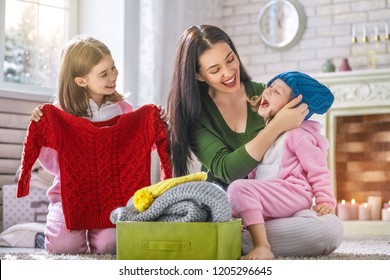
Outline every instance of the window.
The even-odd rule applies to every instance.
[[[0,26],[4,31],[4,35],[0,39],[0,63],[3,70],[0,74],[0,88],[4,90],[35,93],[47,95],[52,95],[56,86],[59,62],[61,51],[64,44],[73,34],[72,30],[75,30],[76,23],[73,19],[77,18],[74,11],[76,7],[76,0],[6,0],[0,2],[0,10],[4,11],[0,16],[1,21]]]

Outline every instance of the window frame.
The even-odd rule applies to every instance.
[[[0,66],[2,70],[0,73],[0,97],[4,97],[20,99],[27,100],[46,101],[50,100],[51,97],[55,95],[56,89],[54,88],[45,88],[37,86],[31,85],[27,85],[7,83],[4,82],[4,47],[0,47],[0,62]],[[66,0],[68,9],[68,15],[65,20],[65,24],[67,27],[65,31],[65,41],[67,41],[71,38],[77,34],[78,28],[78,4],[79,0]],[[0,1],[0,46],[5,46],[5,1]]]

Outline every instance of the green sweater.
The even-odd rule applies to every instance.
[[[198,121],[190,128],[189,133],[191,147],[192,151],[202,165],[202,170],[208,172],[208,180],[217,182],[223,185],[228,184],[237,179],[243,178],[247,176],[249,172],[259,163],[249,155],[244,146],[248,142],[253,139],[264,126],[264,120],[257,113],[252,111],[249,102],[247,108],[248,114],[246,129],[245,133],[239,133],[232,131],[224,120],[217,107],[209,95],[207,93],[201,94],[202,110]],[[252,82],[247,82],[245,86],[246,93],[249,98],[255,95],[260,95],[266,86],[265,84]]]

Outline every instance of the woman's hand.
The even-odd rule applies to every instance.
[[[299,95],[288,103],[276,114],[271,123],[277,122],[277,126],[281,129],[281,133],[291,129],[298,127],[303,121],[309,112],[307,104],[303,103],[295,108],[296,105],[302,101],[302,95]]]
[[[164,122],[168,123],[169,118],[168,117],[167,110],[166,112],[165,108],[159,105],[157,105],[157,106],[160,111],[160,117]]]
[[[271,146],[280,135],[288,130],[298,127],[302,122],[308,113],[308,108],[307,104],[300,104],[297,108],[293,108],[302,101],[302,95],[300,95],[288,103],[280,110],[264,129],[259,132],[257,136],[246,144],[245,148],[248,153],[253,159],[257,161],[261,161],[264,155]]]
[[[41,118],[43,116],[43,112],[41,110],[41,106],[43,105],[40,105],[38,106],[33,110],[31,115],[30,117],[30,121],[33,121],[38,122]]]
[[[326,204],[318,204],[313,206],[312,209],[318,213],[318,216],[320,216],[328,214],[335,214],[335,209],[333,207],[329,206]]]

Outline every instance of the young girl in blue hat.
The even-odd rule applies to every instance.
[[[242,218],[244,226],[249,231],[253,241],[253,249],[240,259],[274,259],[274,254],[267,237],[265,222],[272,219],[289,217],[300,210],[312,208],[319,215],[334,214],[336,202],[332,189],[330,172],[327,163],[328,140],[320,132],[321,124],[312,120],[306,120],[314,114],[324,114],[333,103],[334,97],[330,90],[325,86],[306,74],[294,71],[281,73],[269,81],[266,88],[261,96],[257,96],[249,101],[252,107],[268,124],[276,114],[286,104],[301,93],[302,101],[308,105],[309,113],[303,123],[297,128],[286,132],[280,136],[267,152],[259,164],[246,179],[237,180],[231,183],[228,188],[229,199],[232,205],[233,211],[236,216]],[[313,197],[316,199],[313,207]]]

